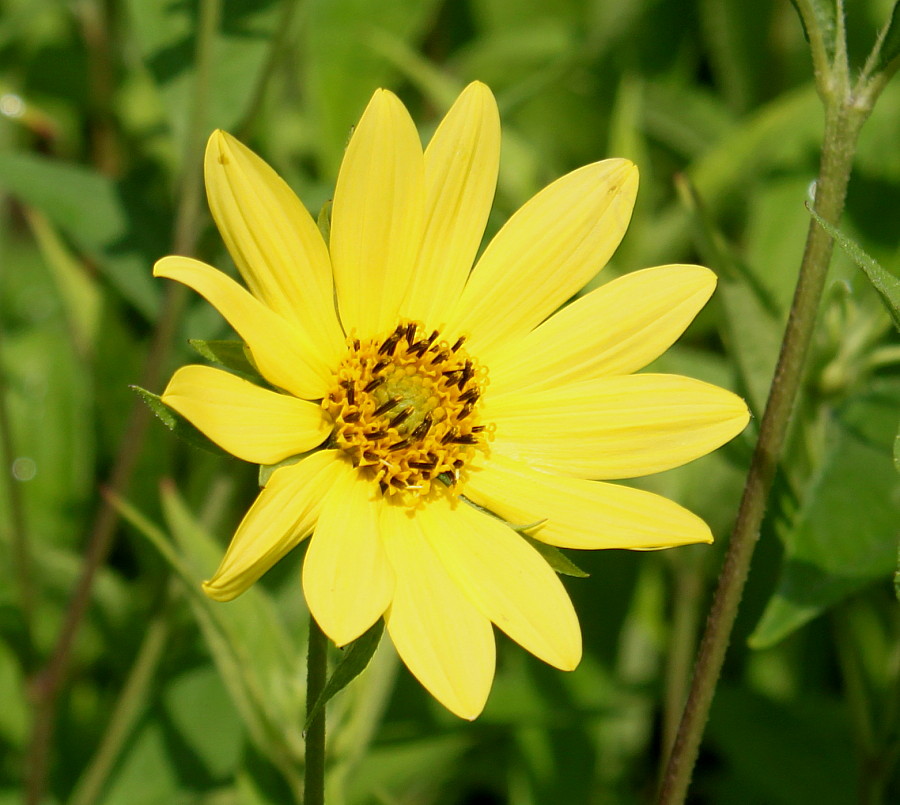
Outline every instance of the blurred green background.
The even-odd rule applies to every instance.
[[[0,28],[0,803],[36,802],[111,805],[289,803],[299,800],[306,619],[296,551],[235,604],[214,604],[197,595],[256,490],[256,468],[185,446],[153,419],[144,429],[130,383],[158,390],[173,367],[195,359],[187,339],[230,337],[213,309],[150,278],[154,259],[186,250],[231,271],[201,195],[199,146],[214,127],[225,127],[266,157],[314,213],[330,197],[347,135],[375,87],[390,86],[409,106],[425,141],[459,90],[474,78],[490,84],[500,104],[504,139],[499,187],[489,234],[538,189],[571,168],[608,156],[630,157],[641,167],[642,186],[630,232],[597,284],[626,271],[670,262],[701,262],[720,274],[719,292],[685,337],[655,368],[706,378],[744,394],[756,417],[745,435],[711,457],[640,482],[692,508],[711,524],[718,544],[656,553],[600,552],[572,556],[591,577],[564,579],[582,619],[586,653],[579,670],[562,675],[500,637],[497,679],[484,714],[472,725],[450,716],[400,667],[386,640],[367,671],[329,705],[329,802],[461,805],[647,802],[669,745],[774,365],[809,220],[804,205],[817,170],[822,118],[802,28],[788,0],[311,0],[307,2],[179,0],[1,0]],[[691,801],[702,803],[900,802],[895,763],[899,751],[900,615],[890,579],[896,566],[900,497],[892,456],[900,399],[900,348],[886,313],[858,268],[837,253],[821,314],[810,367],[696,772]],[[893,82],[863,131],[842,229],[896,274],[900,212],[900,86]],[[849,56],[857,68],[891,12],[892,0],[855,0],[848,8]],[[64,625],[89,552],[105,529],[112,547],[89,587],[89,607],[77,633]],[[59,685],[43,674],[66,632],[75,636]],[[126,514],[112,530],[103,511]],[[214,35],[197,37],[204,18]]]

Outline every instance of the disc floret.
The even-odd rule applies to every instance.
[[[412,503],[432,492],[438,479],[449,487],[457,483],[476,450],[484,447],[492,429],[479,421],[480,401],[486,382],[486,372],[464,349],[465,337],[459,337],[452,343],[440,338],[439,330],[428,331],[418,322],[401,322],[388,336],[372,339],[348,339],[349,352],[336,373],[334,386],[322,403],[334,421],[333,444],[348,455],[355,466],[368,468],[383,494],[393,496],[400,494]]]

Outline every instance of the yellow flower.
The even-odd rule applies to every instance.
[[[704,455],[738,434],[749,420],[745,402],[728,391],[686,377],[636,373],[670,346],[712,294],[716,277],[699,266],[671,265],[636,272],[610,282],[552,315],[603,267],[626,231],[638,187],[637,168],[625,159],[609,159],[578,169],[549,185],[516,213],[475,261],[492,202],[499,163],[500,135],[497,107],[488,87],[474,82],[460,95],[424,151],[407,110],[390,91],[376,91],[353,134],[336,182],[329,244],[297,197],[267,164],[226,132],[212,134],[204,165],[211,213],[250,292],[224,274],[194,259],[171,256],[158,261],[153,273],[187,284],[214,305],[243,339],[268,389],[206,365],[177,370],[161,398],[223,448],[243,460],[268,465],[321,448],[274,472],[240,525],[205,593],[217,600],[232,600],[308,536],[302,583],[311,614],[337,646],[353,641],[383,616],[395,648],[412,673],[449,710],[469,720],[481,713],[492,682],[495,662],[493,623],[534,655],[560,669],[573,670],[582,656],[579,624],[563,585],[545,560],[510,524],[553,546],[579,549],[664,547],[712,540],[706,523],[665,497],[604,481],[660,472]]]

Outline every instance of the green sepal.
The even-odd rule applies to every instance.
[[[313,720],[329,700],[352,681],[367,667],[379,644],[384,630],[384,621],[380,618],[376,623],[344,649],[341,659],[329,678],[322,692],[308,713],[304,728],[304,733],[308,730]]]
[[[330,243],[331,220],[332,210],[332,201],[328,199],[322,206],[317,218],[317,224],[321,234],[326,244]]]
[[[143,401],[163,424],[178,437],[191,446],[219,455],[230,455],[210,440],[182,416],[166,405],[159,396],[137,385],[129,386]]]
[[[201,356],[211,362],[230,370],[251,381],[260,383],[264,382],[258,371],[250,360],[244,342],[237,340],[212,340],[190,339],[189,342],[192,348]]]
[[[272,474],[278,469],[297,463],[321,448],[315,448],[314,450],[288,457],[280,462],[270,465],[259,465],[258,481],[260,488],[265,487]]]
[[[580,568],[565,554],[558,548],[542,542],[530,536],[519,528],[514,529],[533,547],[537,550],[554,571],[560,574],[578,578],[588,578],[590,574]]]
[[[900,279],[885,269],[850,238],[826,221],[807,203],[807,209],[816,221],[863,271],[881,298],[891,317],[896,328],[900,331]]]

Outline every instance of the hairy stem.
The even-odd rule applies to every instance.
[[[811,221],[794,296],[774,376],[739,510],[700,648],[688,699],[662,783],[659,799],[660,805],[671,805],[684,801],[743,591],[794,403],[801,384],[804,365],[831,257],[833,242],[823,229]],[[824,141],[815,197],[815,210],[828,222],[836,224],[842,214],[858,133],[867,113],[849,102],[847,93],[834,100],[834,94],[826,109]]]

